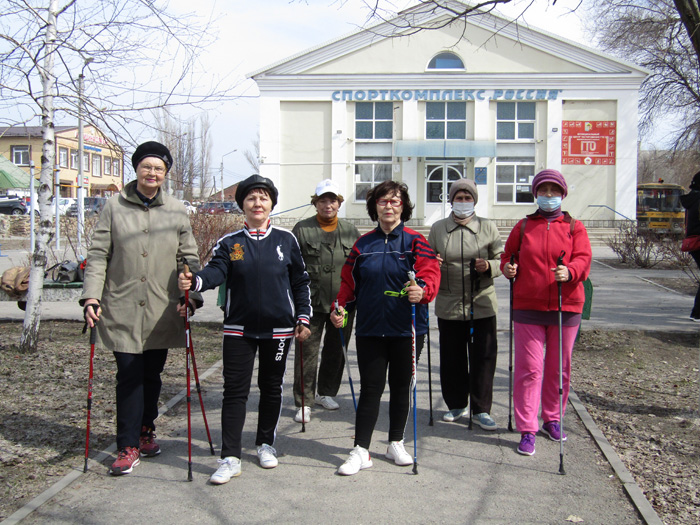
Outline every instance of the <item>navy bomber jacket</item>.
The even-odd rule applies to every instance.
[[[339,305],[350,310],[357,309],[355,328],[357,336],[388,337],[412,337],[412,307],[406,297],[387,296],[384,291],[399,292],[408,280],[408,271],[415,271],[417,284],[424,288],[424,297],[416,309],[416,335],[424,335],[427,331],[427,306],[436,296],[440,281],[440,270],[435,253],[421,233],[405,226],[403,222],[387,235],[379,227],[357,239],[341,272],[341,286],[337,298]]]
[[[309,279],[297,240],[290,231],[268,224],[267,231],[250,230],[246,227],[223,237],[217,242],[211,259],[203,269],[195,274],[192,285],[193,291],[202,291],[214,288],[226,281],[226,299],[224,313],[224,335],[264,339],[292,338],[296,324],[300,322],[308,326],[312,313],[310,298]]]

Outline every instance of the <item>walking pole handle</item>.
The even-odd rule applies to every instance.
[[[415,278],[415,272],[411,271],[409,271],[408,274],[409,281],[411,286],[413,286],[417,285]]]
[[[558,259],[557,260],[557,266],[563,265],[563,260],[566,253],[564,250],[562,250]]]

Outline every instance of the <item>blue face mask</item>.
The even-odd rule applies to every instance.
[[[562,197],[560,196],[554,196],[550,197],[544,196],[537,196],[537,204],[539,208],[546,212],[551,212],[556,210],[561,207]]]

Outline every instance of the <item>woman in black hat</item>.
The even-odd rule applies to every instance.
[[[694,175],[689,188],[689,193],[681,196],[680,199],[681,203],[686,210],[686,237],[700,235],[700,171]],[[700,285],[697,291],[693,308],[690,315],[690,319],[696,322],[700,322]],[[700,269],[700,250],[697,250],[689,252]]]
[[[88,250],[83,292],[80,302],[88,326],[97,326],[98,346],[113,352],[117,363],[117,437],[118,457],[109,470],[114,475],[128,474],[139,462],[141,457],[151,457],[161,453],[154,434],[161,385],[161,375],[169,348],[185,347],[184,325],[178,314],[184,315],[184,307],[179,307],[180,292],[177,285],[178,264],[184,256],[195,271],[199,267],[198,250],[184,205],[159,189],[173,163],[168,147],[153,141],[141,144],[131,156],[137,179],[127,184],[119,195],[109,199],[101,213]],[[192,309],[201,304],[201,294],[191,294]]]
[[[260,396],[256,444],[258,457],[261,468],[275,468],[278,463],[276,451],[273,447],[282,401],[282,382],[286,367],[286,360],[292,337],[302,342],[311,334],[308,327],[311,315],[309,280],[297,241],[291,232],[271,225],[269,216],[277,201],[278,192],[271,180],[256,174],[239,183],[236,193],[236,201],[245,214],[245,227],[218,240],[211,259],[203,270],[194,274],[179,274],[179,286],[181,290],[205,291],[226,283],[223,353],[224,396],[222,406],[222,450],[218,468],[209,480],[213,484],[223,484],[241,473],[241,440],[256,352],[259,360],[258,384]]]

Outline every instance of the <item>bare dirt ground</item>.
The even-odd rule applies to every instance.
[[[700,522],[700,436],[698,368],[699,339],[697,334],[664,334],[653,332],[618,332],[584,331],[574,353],[573,386],[595,420],[617,451],[662,519],[668,524],[695,524]],[[79,336],[82,325],[72,322],[43,322],[39,352],[29,355],[20,354],[14,343],[20,339],[21,323],[0,323],[4,337],[0,347],[0,518],[5,518],[73,469],[83,465],[89,348],[87,336]],[[97,353],[95,360],[92,419],[91,450],[94,455],[114,441],[114,360],[110,354]],[[220,358],[220,333],[202,324],[196,324],[193,335],[200,374]],[[183,388],[184,350],[171,351],[165,371],[162,400],[166,401]]]
[[[22,323],[0,323],[3,338],[0,344],[0,467],[0,522],[76,467],[82,468],[84,460],[87,392],[90,348],[87,334],[81,337],[82,323],[45,321],[41,323],[39,350],[36,354],[20,354],[17,347],[22,328]],[[94,362],[90,447],[91,458],[114,442],[116,408],[114,397],[116,367],[112,353],[96,352]],[[197,368],[201,374],[220,358],[221,333],[201,322],[192,326]],[[162,401],[166,402],[184,388],[185,349],[170,350],[163,376]]]

